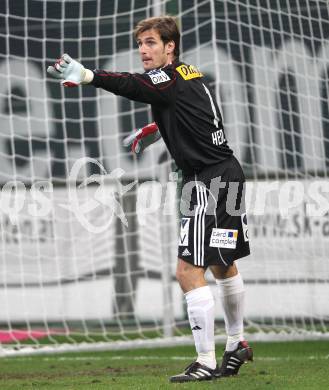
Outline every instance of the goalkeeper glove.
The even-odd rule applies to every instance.
[[[123,140],[123,146],[127,147],[131,146],[131,152],[138,154],[142,152],[150,145],[154,143],[160,139],[161,135],[155,122],[149,124],[142,128],[138,129],[128,136]]]
[[[56,62],[53,66],[48,66],[47,72],[53,77],[58,79],[62,79],[62,85],[69,87],[73,87],[77,86],[81,84],[87,84],[92,81],[94,76],[92,71],[84,68],[84,66],[77,61],[73,59],[67,54],[63,54]]]

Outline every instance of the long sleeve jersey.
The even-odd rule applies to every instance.
[[[194,66],[180,62],[158,69],[146,72],[142,74],[121,72],[122,73],[94,70],[94,78],[91,84],[98,87],[129,99],[150,104],[154,120],[171,155],[180,169],[187,175],[199,172],[206,166],[215,164],[225,159],[233,153],[229,147],[225,136],[221,113],[215,100],[200,71]]]

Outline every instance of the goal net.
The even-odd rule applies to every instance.
[[[137,158],[122,146],[122,139],[131,131],[152,121],[149,107],[91,87],[65,89],[55,80],[47,78],[46,69],[65,51],[88,67],[122,71],[142,71],[132,31],[138,20],[163,13],[176,14],[182,33],[182,59],[199,67],[216,94],[222,110],[227,137],[246,174],[248,223],[252,255],[237,263],[246,285],[246,330],[249,339],[285,339],[329,337],[329,188],[328,184],[329,144],[328,72],[329,66],[329,9],[326,1],[276,1],[98,0],[26,0],[14,1],[0,1],[0,178],[1,185],[0,224],[0,354],[129,347],[191,342],[183,295],[175,279],[178,235],[178,198],[180,177],[161,140]],[[214,284],[209,275],[209,282],[216,300],[216,333],[219,340],[225,337],[223,314]]]

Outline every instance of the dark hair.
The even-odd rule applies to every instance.
[[[134,33],[136,40],[140,34],[144,32],[152,29],[156,30],[159,34],[161,39],[165,44],[173,40],[175,44],[174,55],[175,59],[178,60],[180,53],[180,34],[175,18],[166,14],[165,16],[155,17],[151,17],[143,20],[138,23],[135,28]]]

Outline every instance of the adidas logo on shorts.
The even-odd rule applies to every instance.
[[[189,256],[192,254],[190,252],[187,248],[183,251],[182,256]]]

